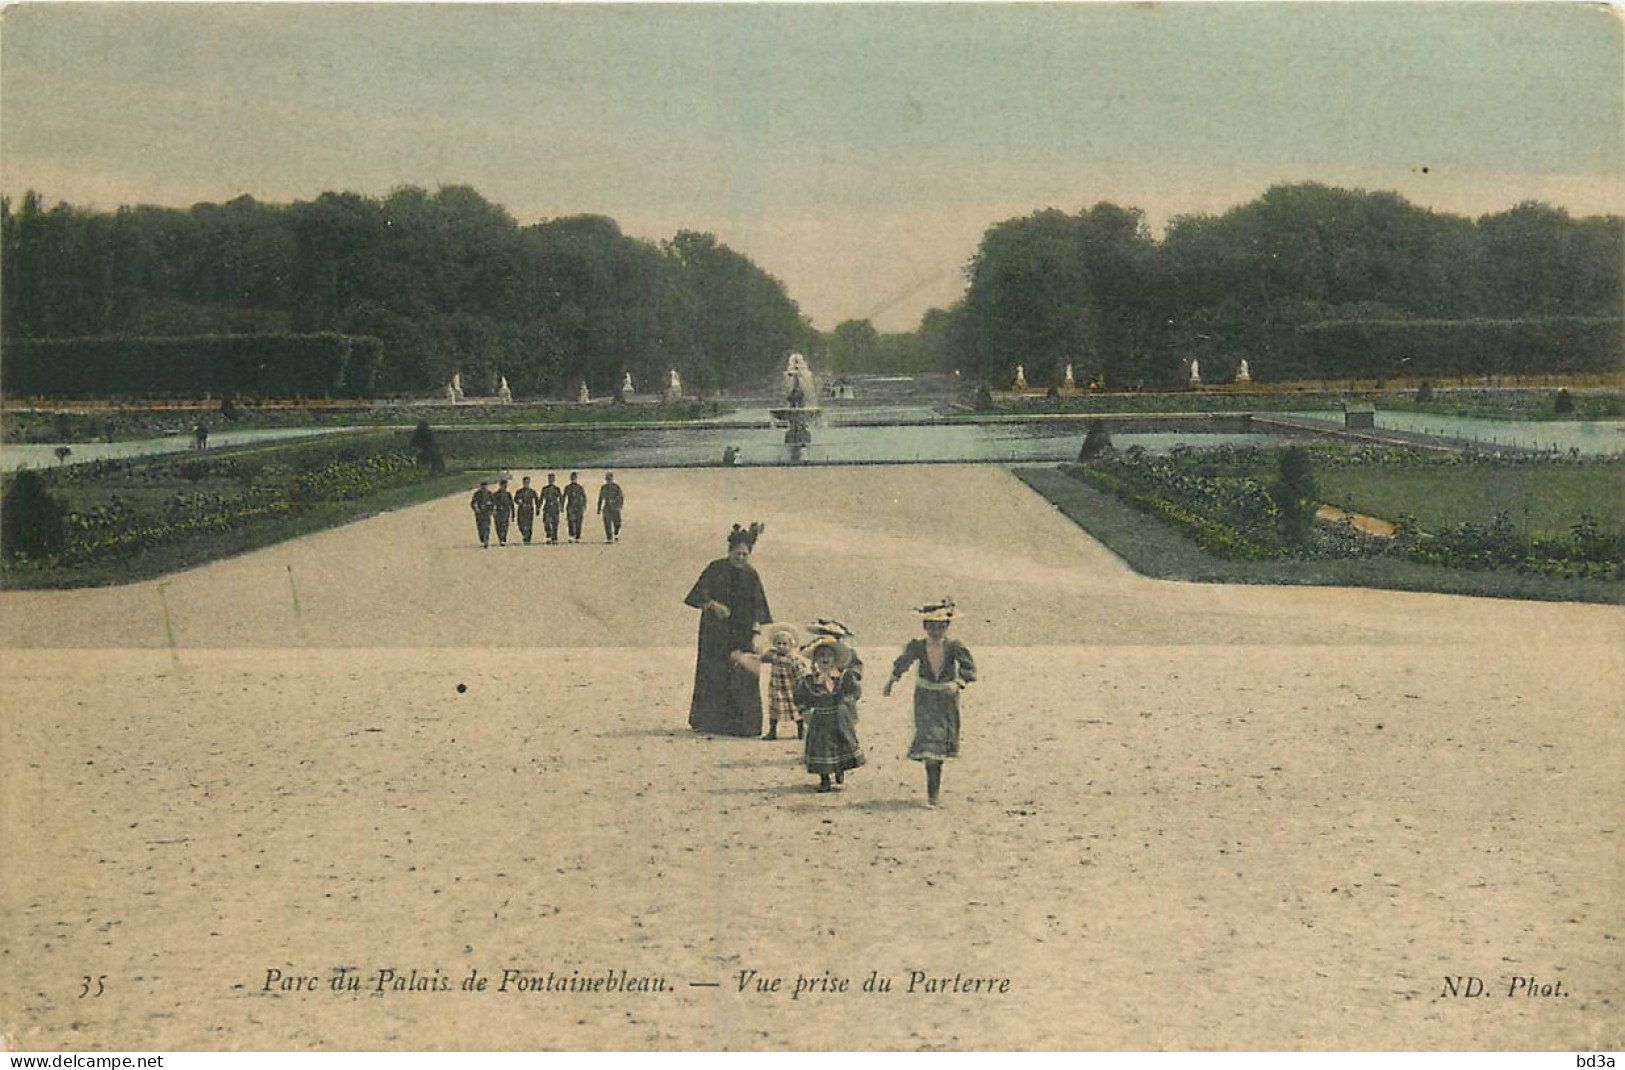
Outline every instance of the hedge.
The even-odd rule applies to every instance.
[[[71,398],[121,396],[161,398],[244,395],[279,398],[367,397],[373,392],[383,357],[383,344],[375,337],[324,333],[320,334],[231,335],[178,338],[84,338],[11,341],[0,348],[0,389],[9,398],[34,397]]]
[[[1616,370],[1625,364],[1625,318],[1554,317],[1516,320],[1354,320],[1322,321],[1301,325],[1283,339],[1284,363],[1273,368],[1271,378],[1332,375],[1340,377],[1427,376],[1438,378],[1466,375],[1590,373]]]

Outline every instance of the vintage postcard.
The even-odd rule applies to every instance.
[[[1621,20],[1598,4],[883,4],[553,5],[16,3],[0,16],[6,567],[0,598],[0,1043],[8,1050],[1617,1050],[1622,1042],[1621,694]]]

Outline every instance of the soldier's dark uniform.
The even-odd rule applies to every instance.
[[[514,495],[517,522],[524,544],[531,544],[535,516],[540,499],[537,493],[529,484],[529,478],[526,477],[522,486]]]
[[[491,522],[494,506],[494,497],[487,484],[482,482],[471,498],[470,506],[474,514],[479,540],[483,548],[488,548]]]
[[[506,546],[509,525],[514,512],[514,498],[507,488],[507,480],[502,480],[499,484],[499,488],[493,497],[494,510],[496,529],[499,545]]]
[[[549,481],[540,492],[542,515],[547,541],[552,544],[557,544],[561,504],[563,500],[563,493],[554,481],[554,477],[550,473]]]
[[[572,473],[570,482],[564,488],[565,509],[570,541],[580,541],[587,500],[586,490],[577,481],[576,473]]]
[[[613,481],[613,475],[606,474],[605,482],[600,488],[597,503],[597,510],[602,517],[605,535],[607,542],[617,541],[621,525],[621,516],[624,503],[624,492],[621,486]]]

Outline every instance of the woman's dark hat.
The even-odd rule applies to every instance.
[[[741,544],[753,548],[758,537],[765,528],[765,524],[758,522],[754,522],[747,528],[743,528],[736,523],[726,539],[730,549]]]
[[[946,623],[953,620],[955,613],[955,604],[951,598],[943,598],[941,600],[916,607],[915,612],[921,614],[923,622],[937,622]]]
[[[829,618],[818,618],[812,623],[806,626],[806,630],[815,637],[829,637],[842,640],[849,640],[855,637],[855,632],[843,623],[837,620]]]

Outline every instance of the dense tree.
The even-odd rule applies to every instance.
[[[1512,325],[1505,321],[1598,318],[1617,322],[1625,283],[1625,221],[1613,216],[1575,220],[1559,209],[1531,203],[1477,221],[1418,208],[1393,193],[1365,193],[1308,183],[1273,187],[1255,200],[1220,214],[1175,217],[1160,242],[1151,241],[1135,211],[1103,203],[1073,216],[1053,209],[990,226],[968,268],[965,297],[948,310],[931,310],[917,334],[951,367],[972,366],[997,386],[1023,364],[1032,386],[1051,385],[1069,361],[1078,377],[1101,375],[1112,385],[1173,384],[1191,358],[1199,360],[1207,381],[1224,381],[1247,358],[1256,377],[1329,376],[1403,371],[1408,355],[1394,348],[1410,337],[1431,338],[1440,367],[1461,365],[1455,354],[1485,338],[1499,338],[1498,355],[1473,362],[1474,371],[1517,371],[1537,354],[1518,355],[1521,336],[1573,340],[1572,352],[1539,354],[1543,368],[1608,367],[1622,356],[1603,331],[1586,324]],[[1330,328],[1371,323],[1373,332],[1355,348],[1321,346]],[[1416,332],[1395,328],[1417,320]]]
[[[470,393],[493,391],[503,376],[517,393],[572,397],[582,379],[598,397],[612,392],[629,371],[641,388],[656,389],[673,367],[695,388],[728,389],[754,384],[780,368],[789,350],[818,339],[780,283],[710,235],[684,231],[663,247],[630,238],[604,216],[575,216],[522,228],[504,210],[468,187],[448,186],[432,192],[405,186],[380,199],[335,192],[285,206],[263,205],[248,197],[185,209],[126,206],[109,215],[60,205],[47,211],[37,193],[27,192],[17,209],[0,202],[0,291],[6,340],[106,337],[164,338],[330,332],[381,339],[385,355],[377,387],[391,393],[433,391],[459,371]]]

